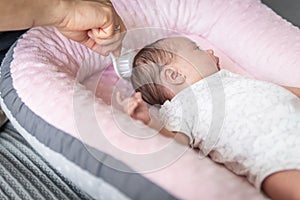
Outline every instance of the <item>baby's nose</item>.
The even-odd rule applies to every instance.
[[[214,55],[214,51],[211,49],[210,49],[206,51],[208,52],[208,53],[212,55]]]

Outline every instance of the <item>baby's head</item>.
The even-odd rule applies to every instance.
[[[199,48],[195,42],[183,37],[162,39],[146,46],[138,52],[134,59],[131,80],[133,86],[137,92],[141,92],[144,100],[151,105],[158,104],[162,105],[165,101],[173,98],[178,92],[192,84],[218,71],[218,58],[214,56],[212,50],[204,51]]]

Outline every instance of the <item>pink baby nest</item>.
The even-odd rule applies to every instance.
[[[11,64],[11,72],[14,86],[20,98],[34,113],[48,123],[96,149],[107,153],[120,160],[179,199],[265,199],[264,195],[247,182],[245,178],[234,175],[224,167],[213,162],[209,158],[200,159],[197,153],[192,150],[177,146],[172,140],[162,137],[139,122],[135,121],[116,109],[113,94],[117,90],[130,94],[131,90],[127,83],[119,80],[113,71],[110,58],[101,56],[81,45],[65,38],[55,28],[45,27],[38,27],[30,30],[19,40],[14,50],[14,59]],[[300,87],[300,30],[280,17],[258,0],[184,0],[164,1],[152,0],[138,1],[112,0],[113,4],[125,23],[128,30],[127,37],[124,41],[124,47],[129,49],[138,48],[159,38],[176,35],[183,35],[189,37],[199,43],[202,48],[210,48],[215,50],[215,54],[220,57],[221,65],[230,70],[244,75],[284,85]],[[51,164],[51,158],[41,152]],[[143,138],[137,137],[139,132],[143,132]],[[146,154],[150,159],[141,158]],[[78,179],[71,180],[76,183]]]

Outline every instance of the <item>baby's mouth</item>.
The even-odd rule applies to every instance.
[[[216,63],[216,64],[219,68],[219,58],[220,57],[214,56]]]

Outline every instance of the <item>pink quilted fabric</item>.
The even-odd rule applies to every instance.
[[[46,27],[32,29],[20,39],[15,49],[14,60],[11,66],[14,86],[19,95],[29,108],[39,116],[54,126],[80,139],[84,142],[121,160],[140,172],[146,172],[145,176],[171,193],[181,199],[264,199],[263,195],[252,187],[244,178],[234,175],[223,167],[207,159],[199,159],[197,153],[183,149],[170,141],[115,109],[113,94],[117,90],[126,90],[127,85],[119,80],[112,71],[110,58],[105,58],[92,52],[83,46],[65,38],[56,30],[52,28]],[[124,20],[129,31],[128,35],[132,35],[131,42],[124,42],[124,46],[130,47],[134,42],[142,39],[139,34],[134,34],[139,29],[152,28],[176,31],[178,33],[192,38],[205,48],[212,48],[221,59],[224,67],[239,73],[282,84],[300,87],[300,33],[298,29],[282,19],[258,0],[177,0],[169,1],[149,0],[139,1],[113,0],[115,7]],[[144,138],[134,137],[142,132]],[[135,47],[143,45],[138,43]]]
[[[214,0],[198,0],[182,1],[176,0],[171,2],[152,0],[140,2],[141,1],[131,1],[130,3],[120,0],[114,0],[114,5],[125,21],[128,28],[133,29],[147,27],[161,27],[171,29],[189,35],[195,35],[201,38],[205,38],[211,44],[231,58],[236,63],[250,74],[258,78],[282,84],[293,86],[300,86],[299,60],[300,48],[300,30],[276,14],[259,0],[230,0],[226,1]]]

